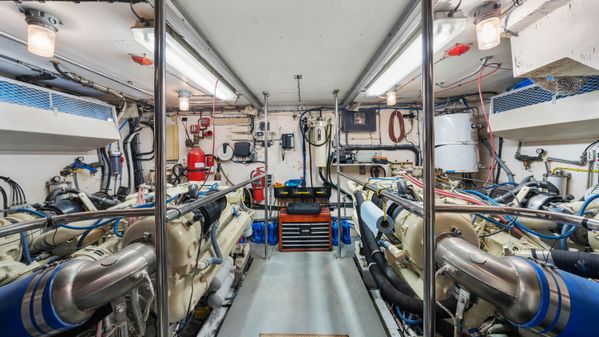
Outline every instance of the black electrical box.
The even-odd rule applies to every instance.
[[[355,162],[355,159],[353,151],[341,150],[339,154],[339,163],[342,164],[351,164]]]
[[[281,135],[281,145],[283,149],[293,149],[294,147],[294,134],[292,133],[286,133]]]
[[[372,132],[376,131],[376,111],[370,110],[366,111],[343,111],[343,132]]]
[[[233,155],[236,157],[250,157],[251,153],[251,143],[247,142],[235,142],[234,145]]]

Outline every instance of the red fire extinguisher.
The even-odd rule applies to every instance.
[[[252,182],[252,188],[255,202],[262,202],[264,199],[264,195],[265,179],[264,177],[259,179]],[[256,176],[264,175],[264,169],[262,166],[251,172],[251,178],[258,177]]]
[[[204,152],[198,147],[194,147],[188,152],[187,157],[187,163],[188,181],[204,181],[206,177],[206,172],[205,168],[206,164],[206,156]]]

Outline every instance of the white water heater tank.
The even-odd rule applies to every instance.
[[[478,171],[479,157],[477,135],[477,130],[474,126],[474,117],[472,113],[455,113],[451,114],[440,115],[435,117],[435,166],[448,172],[465,173],[473,173]]]
[[[311,160],[313,165],[319,168],[326,167],[327,165],[330,138],[332,133],[331,124],[331,118],[317,118],[309,121],[310,130],[311,152]]]

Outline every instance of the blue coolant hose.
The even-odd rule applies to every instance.
[[[599,314],[599,283],[558,269],[553,273],[546,273],[541,266],[531,261],[528,261],[535,270],[542,294],[538,312],[532,320],[517,326],[534,330],[541,335],[549,335],[554,332],[560,337],[597,337],[596,330],[592,328]]]
[[[52,292],[56,276],[65,264],[62,264],[54,268],[49,268],[13,282],[0,288],[0,314],[3,318],[2,330],[0,328],[0,337],[31,336],[51,336],[72,328],[76,326],[63,321],[59,316],[58,308],[54,306],[54,301],[52,297]]]
[[[586,209],[589,205],[592,202],[598,198],[599,198],[599,194],[593,194],[587,198],[579,210],[577,214],[577,215],[582,216],[584,216]],[[575,232],[578,228],[575,227],[571,229],[569,225],[564,225],[562,226],[562,230],[561,232],[562,236],[570,231]],[[560,245],[562,250],[567,250],[567,237],[563,237],[565,238],[560,239]]]

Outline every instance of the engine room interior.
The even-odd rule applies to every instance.
[[[599,0],[331,0],[277,1],[193,0],[25,1],[0,2],[0,292],[1,337],[305,337],[596,337],[593,320],[599,316],[599,38]]]

